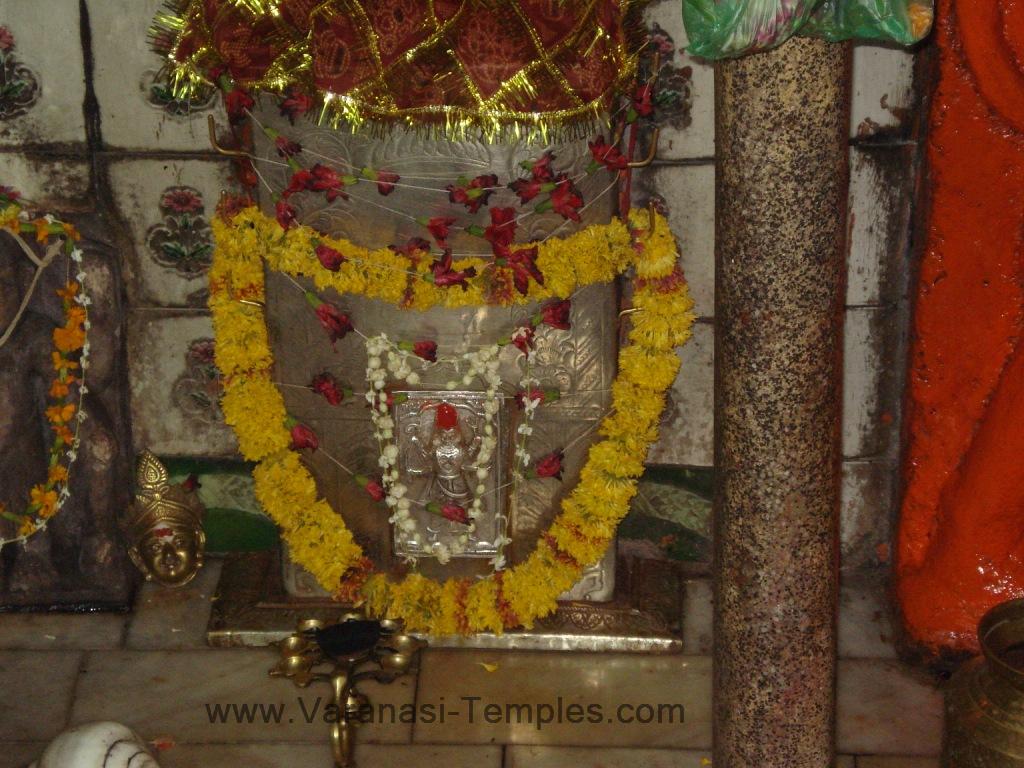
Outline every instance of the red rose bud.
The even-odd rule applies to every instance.
[[[425,217],[418,217],[417,222],[428,229],[434,239],[441,248],[446,248],[451,225],[457,221],[454,217],[442,217],[438,216],[429,218]]]
[[[633,110],[640,116],[648,117],[653,113],[652,92],[653,90],[651,84],[646,83],[638,87],[633,98]]]
[[[429,340],[422,340],[413,343],[413,353],[417,356],[429,362],[437,362],[437,343]]]
[[[327,333],[332,344],[343,338],[350,332],[355,330],[348,315],[342,312],[333,304],[321,301],[315,294],[307,291],[306,296],[307,300],[315,309],[318,318],[322,326]]]
[[[295,208],[282,199],[277,201],[275,208],[277,221],[283,229],[287,230],[295,224],[297,213]]]
[[[12,187],[0,185],[0,200],[7,203],[12,203],[20,198],[21,198],[21,193]]]
[[[539,159],[532,162],[529,168],[534,179],[541,181],[550,181],[554,176],[551,165],[556,156],[548,149]],[[524,163],[524,167],[528,164]]]
[[[508,257],[509,247],[515,238],[516,230],[516,216],[515,209],[492,207],[490,211],[491,223],[484,231],[484,237],[491,243],[493,252],[500,257]]]
[[[184,490],[188,492],[195,491],[201,487],[197,474],[192,473],[188,475],[181,485]]]
[[[461,506],[451,503],[446,503],[443,505],[436,501],[432,501],[425,505],[425,509],[431,514],[436,515],[457,523],[465,525],[469,524],[470,520],[467,511]]]
[[[323,372],[314,377],[309,386],[312,391],[322,396],[330,405],[335,406],[339,405],[343,400],[346,395],[346,390],[341,387],[333,375],[328,372]]]
[[[315,253],[322,266],[328,270],[336,272],[347,259],[340,252],[325,244],[321,243],[316,246]]]
[[[422,253],[429,253],[430,249],[430,244],[426,239],[416,237],[410,239],[406,244],[401,246],[391,245],[388,247],[394,252],[405,256],[408,258],[418,260]]]
[[[289,183],[282,192],[282,197],[287,198],[294,194],[310,189],[313,181],[313,174],[309,169],[299,168],[292,173],[289,179]]]
[[[309,427],[300,423],[296,423],[291,428],[291,449],[296,450],[309,449],[313,451],[317,450],[319,443],[316,433]]]
[[[354,478],[357,484],[364,489],[373,500],[379,502],[384,500],[386,493],[380,479],[368,477],[363,475],[356,475]]]
[[[533,246],[515,251],[507,251],[506,260],[508,267],[512,270],[514,287],[522,295],[527,295],[529,288],[529,279],[534,279],[539,285],[544,286],[544,277],[536,263],[538,252],[538,246]]]
[[[301,145],[285,136],[278,134],[274,139],[275,144],[278,154],[282,157],[289,158],[302,152]]]
[[[389,172],[377,172],[376,177],[378,191],[381,196],[386,196],[393,192],[396,184],[400,179],[400,175]]]
[[[628,160],[615,145],[606,144],[603,136],[598,136],[594,142],[587,142],[592,155],[592,164],[596,167],[603,166],[609,170],[614,171],[621,171],[627,168]]]
[[[226,194],[221,197],[216,209],[217,215],[225,221],[230,222],[234,216],[246,208],[256,204],[249,195],[236,195]]]
[[[283,100],[279,106],[281,116],[286,116],[293,125],[297,116],[304,114],[310,110],[313,105],[313,101],[311,97],[292,88],[287,97]]]
[[[228,114],[230,122],[237,123],[244,119],[247,111],[254,107],[255,103],[254,99],[244,91],[238,88],[236,88],[225,95],[225,104]]]
[[[521,203],[525,204],[531,201],[535,198],[543,191],[543,187],[546,182],[533,178],[515,180],[507,186],[519,197]]]
[[[467,183],[465,179],[460,178],[457,185],[448,185],[446,189],[449,193],[449,199],[451,203],[464,204],[471,213],[477,213],[481,207],[486,205],[498,182],[497,176],[493,174],[485,174],[476,177]]]
[[[461,286],[464,291],[468,289],[468,280],[476,276],[476,269],[472,267],[457,271],[453,269],[453,260],[451,250],[446,248],[443,256],[432,263],[429,279],[437,286],[442,287],[457,285]]]
[[[580,221],[579,209],[583,206],[583,200],[571,180],[563,173],[558,176],[555,181],[556,185],[550,196],[550,203],[553,210],[567,220]]]
[[[459,523],[464,525],[469,523],[469,518],[466,510],[461,506],[450,503],[442,505],[442,516],[451,521]]]
[[[532,326],[521,326],[511,335],[511,343],[515,345],[523,354],[527,354],[533,348],[534,344],[535,331]]]
[[[536,461],[534,469],[537,477],[562,479],[564,454],[562,450],[556,450],[542,457]]]
[[[565,299],[550,302],[543,307],[539,316],[536,322],[542,322],[556,329],[567,330],[571,328],[570,314],[571,308],[571,300]]]
[[[345,181],[332,169],[318,162],[310,170],[311,177],[308,188],[314,191],[325,192],[327,201],[334,202],[337,198],[348,199],[348,194],[344,191]]]
[[[556,388],[543,389],[534,387],[528,391],[522,390],[518,391],[515,396],[515,400],[518,408],[523,409],[527,399],[534,400],[538,400],[541,405],[559,400],[561,394],[560,390]]]

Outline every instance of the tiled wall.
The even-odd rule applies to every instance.
[[[22,115],[0,120],[1,182],[18,187],[29,197],[57,211],[94,211],[109,218],[112,242],[121,243],[131,312],[128,333],[135,443],[165,455],[231,456],[236,443],[219,419],[208,344],[212,331],[204,306],[205,225],[222,190],[231,185],[229,165],[211,151],[206,136],[206,115],[212,112],[223,125],[221,108],[210,103],[180,105],[152,86],[159,59],[148,50],[146,29],[163,0],[0,0],[0,21],[15,37],[14,55],[33,73],[39,93]],[[851,143],[850,250],[845,375],[843,540],[847,566],[876,558],[876,545],[885,544],[895,467],[904,275],[916,148],[908,138],[914,108],[912,55],[892,49],[861,46],[856,49]],[[656,0],[646,16],[664,50],[661,86],[671,98],[662,108],[663,130],[656,164],[636,177],[635,198],[642,204],[653,194],[662,197],[682,247],[683,261],[701,317],[692,342],[682,351],[684,370],[673,392],[663,439],[650,458],[654,463],[706,468],[712,461],[714,229],[714,70],[679,52],[686,43],[678,0]],[[181,115],[190,106],[192,119]]]

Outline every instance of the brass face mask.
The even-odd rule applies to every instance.
[[[205,534],[202,527],[203,510],[195,493],[169,483],[167,470],[153,454],[146,450],[139,456],[136,475],[137,490],[126,527],[130,557],[147,579],[169,587],[180,587],[191,581],[202,565],[205,546]]]

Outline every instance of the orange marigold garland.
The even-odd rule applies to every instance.
[[[13,511],[0,502],[0,517],[16,524],[16,536],[0,539],[0,546],[26,539],[46,527],[48,520],[55,516],[69,495],[70,469],[76,458],[79,445],[78,429],[85,416],[82,407],[82,398],[87,389],[83,379],[88,366],[89,347],[87,339],[89,299],[84,288],[85,275],[81,268],[82,252],[74,244],[81,237],[73,226],[48,216],[30,220],[19,203],[20,195],[15,190],[0,186],[0,228],[11,234],[36,266],[37,276],[32,284],[33,289],[41,273],[60,252],[79,268],[79,272],[56,292],[62,301],[63,323],[52,331],[53,348],[51,357],[54,374],[48,393],[48,405],[45,414],[53,435],[46,478],[32,487],[25,508]],[[9,339],[32,293],[30,289],[18,314],[0,338],[0,345]],[[46,247],[42,259],[36,255],[23,235]]]

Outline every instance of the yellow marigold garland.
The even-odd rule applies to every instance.
[[[612,387],[612,407],[598,429],[602,439],[591,447],[577,487],[563,500],[561,512],[524,563],[481,580],[451,579],[441,584],[416,573],[396,582],[377,572],[359,583],[367,612],[405,619],[408,629],[443,634],[463,634],[525,626],[555,610],[557,597],[579,579],[582,569],[603,556],[635,493],[647,451],[655,438],[667,391],[680,367],[675,348],[688,341],[694,316],[687,286],[676,266],[676,246],[665,218],[642,211],[631,214],[630,227],[620,221],[591,226],[571,236],[538,243],[537,263],[546,278],[543,286],[531,282],[527,295],[508,293],[506,302],[526,303],[567,296],[582,286],[609,281],[631,267],[636,271],[628,346],[619,350],[619,373]],[[410,260],[387,249],[371,250],[300,227],[287,230],[252,206],[227,221],[218,218],[213,226],[217,245],[210,273],[210,301],[216,337],[216,362],[226,380],[222,407],[227,421],[235,430],[243,457],[259,463],[254,472],[256,496],[280,529],[293,558],[330,591],[339,593],[343,580],[366,565],[361,550],[339,514],[317,495],[315,480],[289,445],[284,399],[271,380],[272,355],[261,302],[264,297],[264,262],[269,269],[312,278],[317,288],[381,299],[422,311],[433,306],[458,307],[485,304],[485,279],[470,280],[468,290],[429,283],[427,259],[421,260],[411,297],[405,297]],[[322,268],[313,253],[318,242],[342,252],[347,260],[336,273]],[[471,266],[483,274],[490,262],[471,257],[453,265],[457,271]]]

